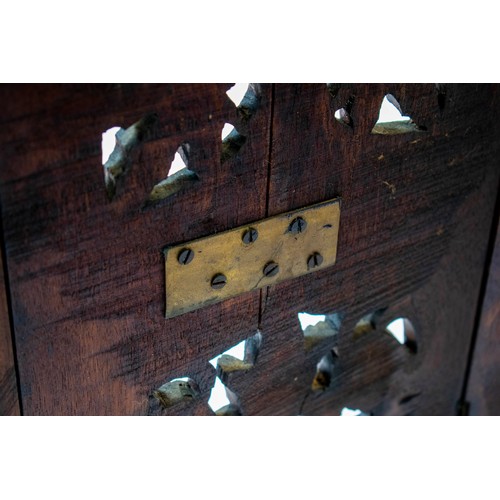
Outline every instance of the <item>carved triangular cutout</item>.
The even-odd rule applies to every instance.
[[[200,396],[200,391],[197,383],[193,380],[187,377],[182,377],[171,380],[152,392],[153,396],[158,400],[162,407],[167,408],[185,401],[192,401]]]
[[[410,117],[403,114],[400,104],[392,94],[387,94],[382,101],[378,120],[372,130],[372,134],[389,135],[394,135],[412,132],[421,132],[426,130],[426,127],[417,125]]]
[[[245,371],[254,367],[258,357],[262,341],[262,335],[259,330],[257,333],[229,349],[223,353],[210,360],[210,363],[216,368],[218,376],[224,381],[228,373],[239,371]]]
[[[412,323],[408,318],[403,318],[401,317],[394,320],[386,326],[386,332],[393,336],[400,344],[404,345],[413,353],[417,353],[417,345],[415,329]]]
[[[225,123],[221,134],[222,138],[221,164],[230,159],[237,155],[239,151],[245,142],[246,141],[246,137],[240,134],[233,125]]]
[[[354,125],[353,120],[351,116],[352,109],[354,102],[354,97],[351,95],[345,104],[344,107],[337,110],[334,115],[338,122],[344,125],[348,126],[352,128]]]
[[[240,416],[242,415],[238,396],[225,386],[218,376],[217,378],[216,376],[214,385],[212,389],[208,404],[214,413],[218,416]]]
[[[305,348],[309,349],[324,339],[338,335],[344,315],[339,313],[335,313],[324,315],[315,315],[299,312],[298,317],[304,336],[305,344]]]
[[[356,324],[354,328],[353,333],[355,337],[359,337],[363,335],[376,330],[379,319],[382,317],[386,309],[387,308],[383,308],[377,310],[362,317]]]
[[[167,177],[154,186],[146,203],[148,205],[152,205],[156,204],[179,191],[187,188],[191,186],[199,180],[198,175],[188,168],[190,145],[184,142],[178,149],[170,166]]]
[[[258,108],[260,104],[260,85],[251,83],[237,83],[226,92],[226,93],[231,100],[235,105],[242,120],[242,121],[246,121],[250,119]]]
[[[235,83],[226,93],[232,102],[238,107],[242,101],[249,87],[249,83]]]
[[[157,114],[149,114],[126,129],[115,127],[108,129],[102,136],[102,153],[105,185],[107,194],[110,201],[115,197],[119,184],[123,179],[131,167],[131,155],[134,149],[142,142],[153,127],[157,120]],[[114,136],[114,149],[110,152]]]
[[[340,416],[370,416],[370,414],[366,413],[359,409],[352,409],[345,407],[341,410]]]
[[[311,386],[312,391],[324,391],[330,387],[333,378],[335,365],[338,358],[338,354],[336,349],[334,348],[321,358],[317,365],[317,370]]]

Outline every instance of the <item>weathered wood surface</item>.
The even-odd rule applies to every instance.
[[[315,414],[338,415],[344,406],[375,414],[453,414],[461,392],[499,176],[498,87],[467,85],[448,85],[444,110],[438,106],[438,95],[433,85],[367,85],[341,86],[336,99],[327,93],[323,85],[276,85],[274,107],[269,206],[269,215],[337,196],[343,200],[337,266],[272,288],[264,295],[262,327],[264,338],[258,364],[249,375],[237,375],[229,386],[243,398],[245,414]],[[371,135],[384,94],[391,92],[400,102],[403,112],[428,129],[425,133],[388,136]],[[299,311],[321,314],[336,312],[345,315],[339,335],[306,352],[297,317]],[[325,393],[313,393],[309,390],[318,360],[335,346],[338,353],[332,384]],[[409,317],[416,329],[418,351],[415,355],[383,331],[386,324],[396,317]],[[355,339],[353,327],[363,315],[386,308],[376,331]],[[334,120],[334,110],[341,108],[351,95],[355,97],[352,111],[353,129]]]
[[[262,85],[260,108],[244,123],[225,93],[230,85],[204,85],[84,85],[0,86],[1,196],[23,408],[26,414],[165,414],[212,414],[207,403],[215,372],[208,360],[261,329],[263,341],[253,369],[230,373],[224,380],[238,398],[242,414],[337,414],[345,406],[376,414],[453,414],[462,388],[498,183],[499,129],[498,87],[486,85],[447,85],[444,103],[433,85],[344,85],[330,93],[325,85]],[[337,264],[331,268],[168,320],[164,319],[163,247],[204,236],[338,196],[343,198]],[[113,126],[128,127],[149,113],[157,113],[158,122],[133,155],[132,168],[113,201],[106,198],[101,160],[101,133]],[[191,145],[189,167],[199,175],[200,182],[153,207],[143,207],[153,186],[164,178],[176,149],[185,141]],[[383,96],[389,92],[397,98],[403,111],[428,130],[389,136],[371,135]],[[297,316],[300,311],[344,314],[340,333],[306,351]],[[150,394],[172,378],[190,376],[199,386],[202,398],[162,410]],[[386,324],[398,315],[410,318],[416,329],[418,350],[415,354],[382,331]],[[321,394],[310,392],[317,361],[334,347],[338,355],[330,388]],[[232,122],[247,140],[236,156],[220,164],[222,124]],[[363,315],[384,308],[376,330],[354,339],[352,329]],[[333,114],[352,97],[352,128],[337,121]]]
[[[25,414],[145,414],[156,411],[149,394],[174,377],[195,377],[205,397],[197,406],[174,408],[171,413],[211,414],[206,402],[216,372],[207,361],[255,331],[258,319],[259,291],[171,320],[164,320],[164,246],[239,226],[264,217],[269,127],[269,87],[263,87],[260,112],[247,124],[247,140],[240,156],[220,167],[221,133],[224,122],[233,123],[241,132],[236,109],[225,93],[229,85],[120,85],[4,86],[0,88],[3,110],[1,128],[1,194],[8,259],[12,283],[12,297],[20,371],[20,381]],[[110,202],[106,196],[101,158],[101,133],[113,126],[128,127],[149,113],[158,113],[158,125],[137,151],[123,191]],[[153,186],[165,177],[178,146],[187,140],[191,147],[189,166],[200,176],[200,182],[188,191],[178,193],[156,207],[142,208]]]
[[[20,414],[16,376],[15,369],[15,361],[12,346],[12,337],[11,333],[7,299],[6,282],[4,274],[3,255],[0,249],[0,416],[14,416]]]
[[[468,385],[466,399],[469,404],[470,415],[500,415],[500,227],[497,227],[496,240],[488,275],[488,279],[482,309],[479,328],[475,346],[473,361],[471,367],[471,373]]]

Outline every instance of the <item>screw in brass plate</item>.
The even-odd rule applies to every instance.
[[[225,275],[219,273],[214,276],[211,281],[211,287],[216,290],[221,289],[226,285],[227,281],[227,279]]]
[[[243,233],[242,237],[242,241],[247,245],[253,243],[258,237],[258,231],[254,228],[249,228]]]
[[[272,277],[279,273],[279,265],[272,261],[266,264],[263,269],[263,274],[267,277]]]
[[[298,217],[293,220],[292,221],[289,226],[288,231],[293,234],[297,234],[305,231],[305,230],[307,226],[307,222],[301,217]]]
[[[178,262],[183,265],[187,265],[188,264],[192,261],[194,256],[194,252],[190,249],[188,248],[184,248],[179,252],[178,257]]]
[[[321,265],[323,261],[323,257],[318,253],[316,252],[309,256],[309,257],[307,261],[308,269],[312,269]]]

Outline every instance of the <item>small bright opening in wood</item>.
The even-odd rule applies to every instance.
[[[228,123],[225,123],[223,127],[221,135],[223,141],[232,131],[233,131],[235,127],[232,125]]]
[[[403,116],[393,103],[392,104],[388,99],[386,95],[382,102],[380,110],[379,117],[376,123],[385,123],[399,121],[408,121],[412,119],[408,116]]]
[[[109,157],[113,151],[115,146],[116,140],[115,138],[116,134],[120,129],[120,127],[112,127],[102,134],[102,144],[101,142],[102,150],[102,166],[108,161]]]
[[[401,344],[405,344],[406,340],[405,328],[404,319],[402,318],[398,318],[393,321],[388,325],[387,324],[386,330]]]
[[[226,92],[226,93],[231,100],[235,105],[235,106],[239,106],[249,87],[249,83],[237,83]]]
[[[208,401],[210,408],[215,412],[226,405],[231,404],[229,400],[226,393],[225,387],[219,378],[220,377],[216,377],[214,386],[211,391],[211,395]]]
[[[225,354],[230,355],[238,359],[243,360],[244,358],[245,344],[245,340],[241,341],[241,342],[224,352],[210,360],[210,364],[216,368],[217,364],[217,360],[223,355]]]
[[[181,156],[178,152],[176,152],[172,163],[168,173],[168,177],[169,177],[175,173],[187,167]]]
[[[314,315],[306,313],[300,312],[299,314],[298,312],[298,317],[301,327],[303,331],[309,326],[314,326],[318,323],[322,321],[325,321],[326,317],[325,315]]]
[[[365,416],[366,414],[362,411],[358,409],[352,409],[345,407],[341,410],[340,416]]]

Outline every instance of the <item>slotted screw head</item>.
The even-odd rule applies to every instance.
[[[305,231],[305,230],[307,226],[307,222],[301,217],[296,217],[290,224],[288,230],[293,234],[297,234],[302,232]]]
[[[183,265],[187,265],[188,264],[192,261],[194,256],[194,252],[190,249],[188,248],[184,248],[179,252],[178,257],[178,262]]]
[[[221,274],[217,274],[212,278],[211,282],[211,286],[212,288],[217,290],[222,288],[226,285],[227,281],[227,279],[225,275]]]
[[[323,261],[323,257],[318,253],[316,252],[310,256],[309,257],[307,261],[308,269],[312,269],[321,265]]]
[[[249,228],[243,233],[242,240],[245,244],[250,244],[254,242],[258,237],[258,231],[254,228]]]
[[[264,266],[263,270],[263,274],[267,277],[271,277],[276,275],[279,271],[279,266],[276,262],[271,261]]]

